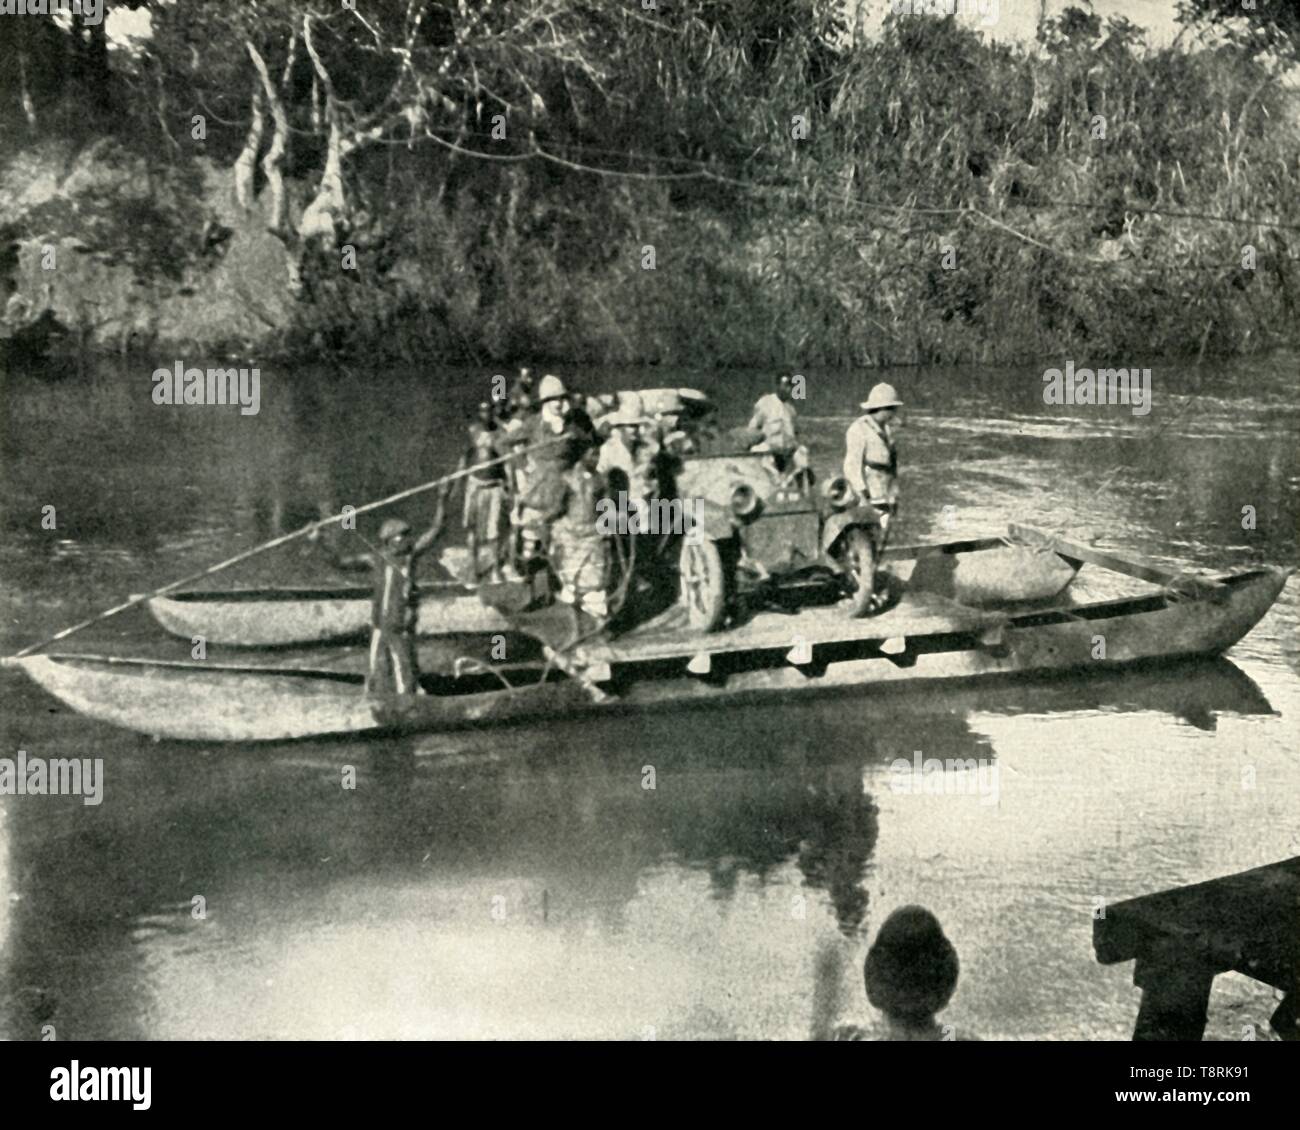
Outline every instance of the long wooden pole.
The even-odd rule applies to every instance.
[[[341,521],[346,517],[378,509],[439,487],[492,466],[514,460],[540,448],[565,441],[566,436],[557,436],[514,452],[454,472],[424,484],[404,490],[337,515],[316,521],[235,555],[215,565],[188,575],[145,594],[138,594],[117,605],[58,632],[17,652],[10,658],[17,659],[43,649],[92,625],[152,599],[214,574],[315,531]]]

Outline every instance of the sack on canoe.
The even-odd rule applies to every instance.
[[[1053,551],[1010,545],[1005,548],[975,553],[942,555],[918,560],[909,582],[909,589],[934,593],[975,607],[1050,599],[1065,590],[1078,571]]]

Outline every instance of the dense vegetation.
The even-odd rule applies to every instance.
[[[1233,354],[1294,340],[1300,296],[1300,105],[1280,81],[1295,30],[1265,9],[1254,28],[1234,28],[1213,47],[1148,50],[1134,25],[1072,9],[1041,29],[1042,51],[988,43],[950,17],[888,16],[881,37],[854,43],[837,10],[817,0],[617,0],[369,0],[352,10],[332,0],[252,0],[236,5],[134,0],[152,11],[152,35],[135,51],[105,51],[102,29],[34,19],[4,21],[0,51],[22,63],[0,79],[0,125],[23,146],[56,135],[76,145],[109,136],[112,158],[147,170],[149,196],[83,202],[63,216],[42,214],[43,230],[95,225],[97,243],[152,286],[198,288],[223,246],[201,197],[199,164],[234,170],[235,192],[283,248],[283,266],[264,285],[293,293],[292,316],[270,343],[285,349],[461,361],[541,358],[796,366],[999,360],[1063,351],[1130,358],[1190,350]],[[1186,4],[1188,21],[1225,15],[1218,0]]]

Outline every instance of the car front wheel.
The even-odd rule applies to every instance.
[[[726,578],[718,546],[713,541],[705,541],[697,544],[683,543],[679,563],[680,596],[692,629],[703,632],[715,631],[722,623],[726,610]]]
[[[874,544],[867,530],[856,526],[845,533],[841,548],[842,559],[848,579],[853,587],[851,594],[852,606],[850,615],[854,618],[860,618],[874,612],[875,576],[876,556]]]

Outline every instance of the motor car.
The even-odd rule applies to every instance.
[[[797,460],[789,473],[777,473],[770,455],[760,451],[686,455],[676,476],[676,492],[698,525],[679,541],[677,564],[680,600],[695,630],[716,631],[736,608],[753,594],[797,587],[837,588],[848,601],[848,614],[858,618],[876,610],[876,566],[882,539],[879,511],[860,500],[843,477],[832,478],[818,488],[805,460]]]

